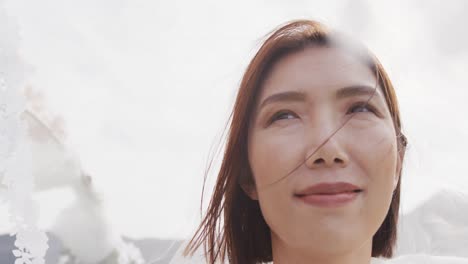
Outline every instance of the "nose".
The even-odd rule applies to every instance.
[[[340,132],[341,126],[334,129],[326,129],[323,127],[309,132],[307,148],[305,159],[305,164],[308,168],[313,169],[324,167],[346,167],[349,162],[349,159],[344,147],[344,143],[342,138],[340,138]]]

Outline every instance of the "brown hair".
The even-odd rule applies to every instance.
[[[308,20],[297,20],[288,23],[273,32],[263,44],[248,66],[244,74],[230,118],[231,122],[224,155],[213,194],[206,214],[196,232],[185,249],[184,255],[192,254],[203,244],[205,253],[208,263],[213,264],[219,260],[223,261],[227,258],[230,264],[252,264],[272,261],[272,255],[270,230],[262,215],[258,201],[250,199],[240,186],[246,182],[253,183],[253,178],[248,160],[247,145],[249,124],[258,95],[263,82],[274,64],[286,55],[303,50],[311,46],[332,46],[335,34],[320,23]],[[400,179],[393,196],[389,210],[381,226],[373,237],[372,252],[373,257],[383,256],[388,258],[392,257],[397,234],[396,230],[399,212],[400,194]],[[401,132],[401,126],[398,105],[394,89],[383,67],[375,57],[363,47],[365,59],[375,74],[382,89],[393,120],[394,127],[398,136],[398,151],[401,163],[406,149],[406,139]],[[401,166],[399,175],[401,179]]]

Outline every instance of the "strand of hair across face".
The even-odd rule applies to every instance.
[[[265,188],[275,184],[285,179],[286,178],[299,168],[310,158],[324,145],[340,130],[354,117],[355,113],[354,113],[339,127],[322,143],[318,146],[314,152],[307,157],[304,161],[297,165],[297,166],[284,176],[279,178],[279,179],[274,181],[271,183],[266,184],[262,186],[258,186],[257,188]],[[379,76],[376,72],[377,79],[376,77],[376,82],[373,93],[366,102],[367,105],[372,98],[373,98],[376,93],[379,81]],[[376,71],[377,73],[377,69],[376,67]]]

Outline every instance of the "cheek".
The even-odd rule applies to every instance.
[[[353,149],[353,158],[361,169],[365,174],[367,183],[367,197],[366,202],[371,212],[381,217],[385,215],[392,198],[393,190],[397,167],[397,147],[396,136],[392,124],[379,124],[379,125],[358,133],[354,135],[354,140],[350,149]]]
[[[395,176],[397,161],[397,147],[396,136],[392,124],[380,123],[365,129],[358,129],[352,128],[347,131],[349,134],[349,150],[353,153],[353,157],[359,164],[363,168],[367,171],[376,173],[376,177],[383,174]],[[368,176],[372,178],[373,173]]]
[[[249,161],[257,186],[263,186],[277,181],[281,179],[294,169],[304,159],[301,155],[302,147],[301,148],[302,136],[302,132],[296,131],[291,134],[271,133],[267,132],[261,133],[256,133],[249,141],[253,143],[249,147]]]
[[[276,231],[280,230],[285,231],[285,227],[290,226],[288,219],[292,212],[292,208],[290,202],[291,197],[288,191],[291,189],[287,180],[281,180],[289,173],[304,159],[300,154],[301,150],[301,142],[302,138],[299,132],[295,132],[295,136],[278,133],[272,133],[264,132],[253,135],[249,142],[253,142],[249,147],[249,161],[255,181],[258,198],[262,215],[270,229]]]

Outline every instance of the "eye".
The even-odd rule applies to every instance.
[[[270,124],[278,120],[287,119],[292,119],[297,117],[297,115],[290,111],[285,110],[281,110],[274,114],[270,120],[269,119],[269,124]]]
[[[365,112],[369,112],[374,113],[376,112],[375,108],[371,105],[365,102],[358,102],[354,104],[350,107],[348,113]]]

